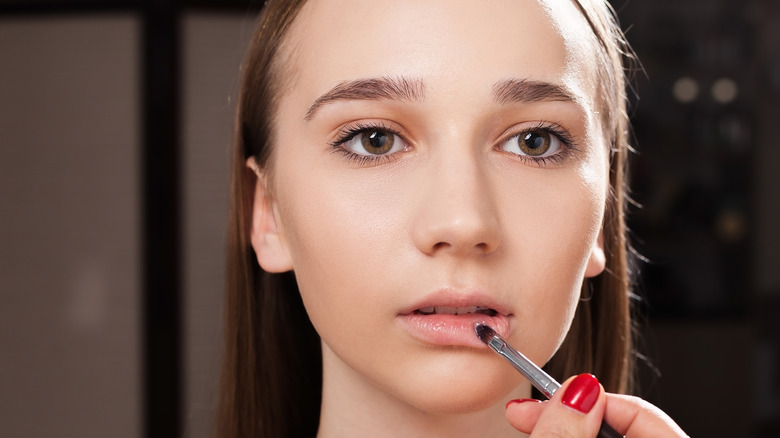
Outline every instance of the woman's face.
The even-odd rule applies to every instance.
[[[294,269],[306,309],[322,340],[326,374],[338,375],[370,394],[374,391],[428,412],[472,412],[500,402],[523,382],[517,373],[476,339],[474,323],[487,322],[539,365],[548,362],[569,330],[583,278],[600,274],[605,264],[599,237],[607,193],[608,159],[596,108],[593,34],[575,5],[567,0],[426,1],[336,0],[309,2],[297,18],[284,47],[285,78],[275,126],[277,135],[271,160],[270,208],[262,202],[262,185],[256,199],[255,218],[271,211],[272,225],[253,227],[253,240],[261,265],[272,271]]]

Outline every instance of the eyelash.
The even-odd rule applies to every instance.
[[[360,155],[343,146],[356,137],[366,132],[378,130],[403,138],[398,131],[381,122],[375,123],[357,123],[343,127],[336,138],[330,144],[333,153],[341,153],[349,163],[354,163],[360,166],[367,166],[383,164],[397,159],[397,153],[381,155]],[[545,157],[536,157],[520,155],[508,152],[521,161],[541,167],[551,164],[559,164],[565,161],[574,152],[578,151],[576,142],[570,133],[563,127],[555,123],[541,121],[536,127],[523,129],[499,141],[497,145],[501,145],[524,134],[532,132],[545,131],[558,139],[563,147],[559,153]]]
[[[560,141],[562,146],[561,150],[553,155],[545,157],[536,157],[520,155],[509,152],[515,158],[526,163],[542,167],[552,164],[559,164],[564,162],[574,152],[578,152],[577,143],[569,131],[556,123],[541,121],[535,127],[529,128],[525,128],[499,141],[497,147],[508,141],[518,138],[523,134],[535,132],[544,131],[555,137]]]
[[[348,163],[355,163],[361,166],[366,166],[382,164],[395,160],[398,153],[381,155],[362,155],[356,153],[343,146],[357,136],[366,132],[375,131],[382,131],[403,138],[403,136],[396,130],[379,121],[375,123],[357,123],[345,126],[339,133],[336,139],[329,143],[332,148],[332,152],[341,154],[346,157]]]

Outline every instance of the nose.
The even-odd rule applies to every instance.
[[[413,220],[412,229],[413,240],[419,250],[428,255],[447,253],[460,256],[485,255],[492,253],[501,246],[501,230],[494,189],[484,165],[477,153],[451,154],[439,160],[433,159],[426,168],[418,185],[417,210]]]

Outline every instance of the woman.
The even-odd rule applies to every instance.
[[[592,376],[569,379],[549,403],[529,402],[531,385],[475,338],[473,324],[484,321],[560,380],[577,373],[595,373],[610,392],[627,392],[631,374],[629,284],[623,216],[626,121],[621,35],[606,5],[599,0],[574,2],[566,0],[428,1],[336,0],[269,2],[264,9],[245,67],[237,122],[227,300],[226,354],[218,435],[227,437],[270,436],[518,436],[518,430],[537,436],[595,436],[602,418],[630,437],[683,434],[667,417],[640,400],[606,393]]]

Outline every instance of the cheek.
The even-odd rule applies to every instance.
[[[503,288],[516,290],[518,330],[510,339],[537,363],[542,364],[549,360],[563,341],[568,331],[576,309],[588,260],[601,228],[606,197],[605,177],[599,166],[584,167],[570,172],[563,177],[544,180],[531,178],[515,182],[527,188],[521,195],[508,193],[503,203],[508,213],[504,222],[513,225],[505,227],[507,231],[504,236],[509,264]]]
[[[280,218],[292,258],[299,288],[311,320],[323,337],[354,333],[355,324],[371,323],[371,315],[391,311],[393,307],[392,294],[380,293],[385,279],[396,274],[398,263],[392,261],[398,253],[397,246],[392,244],[402,232],[394,214],[394,204],[385,197],[375,195],[378,187],[382,187],[382,181],[376,181],[377,187],[369,187],[366,182],[311,172],[296,174],[295,178],[287,182],[278,194]]]
[[[286,208],[280,209],[280,217],[287,224],[286,231],[301,295],[309,317],[328,350],[351,370],[361,376],[360,381],[369,381],[386,391],[412,403],[426,403],[419,388],[439,370],[448,367],[442,363],[463,363],[432,354],[424,360],[395,323],[395,317],[400,310],[398,297],[412,288],[408,280],[414,277],[401,236],[409,234],[399,217],[398,198],[381,191],[387,181],[374,179],[370,185],[365,181],[354,181],[351,177],[330,179],[328,184],[300,184],[314,174],[290,184],[279,200]],[[441,409],[451,394],[436,398],[429,390],[428,409]],[[415,377],[422,377],[424,381],[416,381]]]

